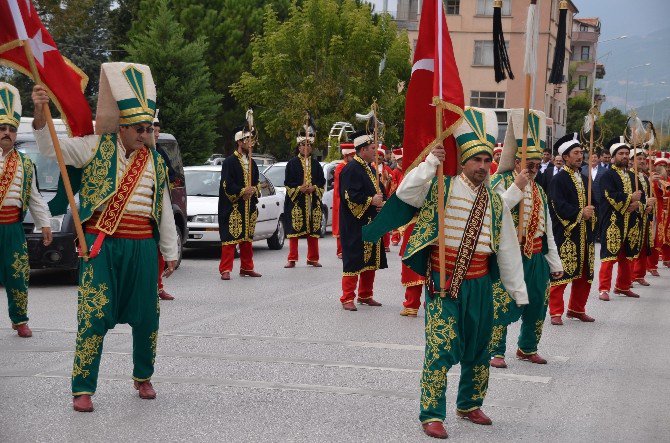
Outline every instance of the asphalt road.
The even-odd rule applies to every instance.
[[[218,251],[188,251],[180,269],[165,284],[177,300],[161,303],[161,324],[154,382],[159,397],[153,401],[140,400],[131,384],[131,329],[121,324],[106,337],[94,414],[75,413],[71,408],[70,379],[76,328],[76,287],[59,283],[61,275],[51,272],[33,272],[28,309],[34,338],[20,340],[11,330],[5,313],[0,333],[0,442],[50,441],[430,441],[421,432],[418,417],[418,385],[423,353],[423,309],[417,319],[398,316],[403,298],[396,247],[390,255],[390,268],[377,274],[375,298],[384,304],[379,309],[365,306],[353,313],[343,311],[339,303],[341,262],[335,257],[335,241],[329,236],[321,241],[322,269],[305,268],[305,245],[301,243],[301,263],[293,270],[282,269],[288,250],[270,251],[262,241],[254,246],[256,269],[264,275],[261,279],[241,278],[234,272],[232,281],[222,282],[218,275]],[[550,362],[542,367],[512,359],[519,324],[511,326],[508,341],[508,370],[493,369],[484,409],[495,423],[488,427],[474,425],[455,417],[455,390],[458,378],[458,366],[449,373],[447,428],[452,439],[471,441],[486,440],[628,442],[668,441],[670,430],[670,339],[670,269],[662,268],[660,278],[649,277],[651,288],[634,288],[643,296],[637,300],[614,296],[609,303],[599,301],[594,289],[586,309],[597,321],[589,325],[569,320],[560,328],[546,323],[540,351]],[[3,296],[0,309],[6,313],[6,300]]]

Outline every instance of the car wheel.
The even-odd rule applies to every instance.
[[[276,230],[274,233],[267,241],[269,249],[274,250],[278,250],[282,249],[285,241],[285,230],[283,216],[279,217]]]
[[[326,206],[322,206],[322,215],[320,231],[320,236],[321,238],[325,237],[327,229],[328,213]]]
[[[182,236],[180,228],[177,225],[177,237],[178,253],[178,257],[175,269],[178,269],[181,263],[183,253],[183,249]]]

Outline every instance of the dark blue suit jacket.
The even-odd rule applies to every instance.
[[[600,186],[600,180],[608,168],[599,163],[597,172],[592,184],[592,194],[593,202],[594,206],[599,206],[601,197]],[[589,165],[583,165],[581,169],[582,174],[588,179],[589,174],[591,173]]]

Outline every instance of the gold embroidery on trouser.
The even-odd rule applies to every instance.
[[[103,340],[103,336],[99,335],[92,335],[84,339],[78,334],[72,374],[72,378],[79,376],[86,378],[90,373],[89,369],[85,369],[91,365],[98,355],[99,355]]]
[[[473,382],[473,386],[474,392],[471,398],[473,400],[484,400],[487,390],[489,375],[489,365],[478,365],[473,368],[474,373]]]
[[[421,406],[425,409],[438,407],[438,399],[442,394],[446,387],[447,377],[447,367],[442,367],[435,370],[429,370],[425,365],[424,367],[420,384],[421,388]]]
[[[155,331],[151,333],[150,338],[152,353],[152,364],[155,364],[155,360],[157,349],[157,345],[158,331]]]
[[[27,311],[28,297],[27,291],[17,290],[19,289],[11,289],[11,293],[18,312],[21,315],[27,315]]]
[[[505,329],[505,325],[494,325],[492,331],[491,340],[488,347],[489,354],[493,354],[493,353],[500,342],[502,340]]]
[[[27,282],[28,281],[30,268],[28,259],[27,250],[20,252],[14,252],[14,261],[11,266],[14,271],[13,276],[14,278],[21,279]]]
[[[82,275],[79,289],[78,310],[77,315],[80,326],[80,331],[83,335],[92,325],[90,320],[93,315],[101,320],[104,316],[103,308],[109,301],[107,294],[108,287],[104,282],[95,287],[92,285],[93,277],[93,267],[89,266]]]

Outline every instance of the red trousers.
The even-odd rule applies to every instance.
[[[247,241],[244,241],[239,243],[241,266],[241,270],[249,271],[254,270],[252,243]],[[233,268],[234,255],[235,251],[235,244],[227,244],[222,246],[221,258],[219,266],[219,273],[227,272],[231,272]]]
[[[421,295],[423,291],[423,285],[416,285],[412,286],[407,286],[405,290],[405,300],[402,305],[406,308],[415,309],[419,310],[421,303]]]
[[[358,296],[359,300],[369,299],[373,297],[373,288],[376,270],[363,271],[360,275],[346,276],[346,275],[342,277],[342,290],[343,294],[340,299],[341,303],[351,302],[357,297],[355,292],[358,283]]]
[[[336,237],[337,248],[336,253],[338,257],[341,257],[342,253],[342,247],[341,240],[339,236]]]
[[[641,279],[645,277],[648,267],[648,260],[650,256],[647,255],[648,248],[646,244],[643,246],[638,258],[633,261],[633,279]]]
[[[571,285],[570,297],[568,305],[568,310],[577,313],[585,313],[585,308],[591,288],[591,284],[588,280],[588,276],[582,275],[581,277],[572,281]],[[552,285],[550,291],[549,306],[550,316],[556,316],[560,317],[564,312],[564,292],[568,283],[564,283],[556,286]]]
[[[163,278],[162,276],[165,269],[165,261],[162,255],[159,250],[158,255],[158,289],[159,291],[163,290]]]
[[[649,271],[653,271],[658,269],[658,265],[660,257],[660,253],[659,253],[658,249],[654,248],[651,253],[647,258],[647,268]]]
[[[632,275],[631,268],[632,260],[627,259],[622,248],[616,260],[602,261],[599,274],[599,291],[609,291],[611,287],[613,268],[615,264],[618,264],[618,268],[617,277],[615,285],[615,289],[622,290],[630,290],[632,283]]]
[[[391,241],[393,245],[397,245],[400,243],[401,237],[400,232],[397,230],[393,230],[392,233],[391,237]]]
[[[311,262],[319,262],[319,254],[318,237],[307,236],[307,244],[308,248],[307,255],[307,260]],[[297,262],[299,258],[298,247],[298,237],[293,237],[288,239],[289,241],[289,248],[288,261]]]
[[[386,233],[382,238],[384,247],[387,248],[389,248],[390,247],[391,237],[390,233]]]
[[[661,249],[662,256],[662,260],[665,262],[666,261],[670,261],[670,245],[663,245]]]

